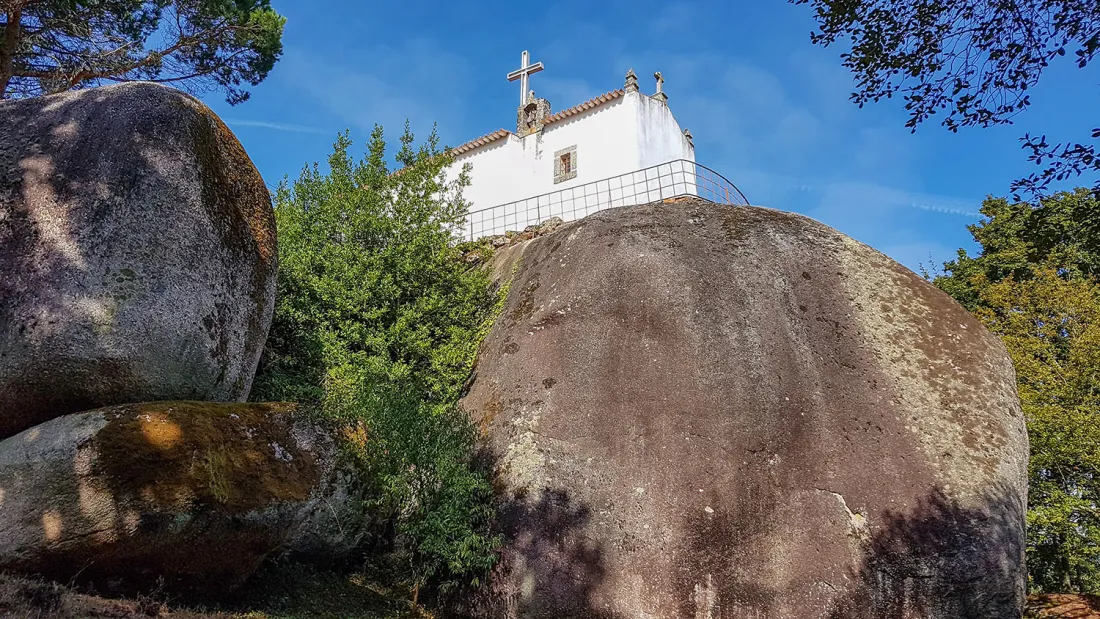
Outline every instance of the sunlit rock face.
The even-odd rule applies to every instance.
[[[39,574],[61,581],[91,583],[99,592],[146,592],[157,588],[188,594],[212,595],[230,590],[244,581],[272,553],[337,556],[353,549],[361,538],[361,517],[339,477],[335,442],[326,428],[306,418],[290,404],[227,404],[196,402],[160,402],[117,406],[58,417],[0,442],[0,570]]]
[[[605,211],[499,253],[490,267],[510,291],[502,314],[483,345],[465,406],[484,427],[504,495],[501,524],[507,542],[488,594],[471,604],[479,617],[690,618],[1018,618],[1024,595],[1024,528],[1027,440],[1010,360],[1001,343],[949,297],[889,258],[811,219],[768,209],[722,206],[692,200]]]
[[[228,128],[202,103],[179,91],[160,85],[133,83],[0,104],[0,437],[10,436],[54,416],[119,403],[174,399],[233,401],[246,399],[273,312],[276,263],[275,225],[269,194],[258,171]]]

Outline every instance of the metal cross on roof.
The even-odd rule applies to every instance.
[[[544,69],[543,62],[538,62],[534,64],[529,64],[529,53],[526,49],[521,56],[521,68],[511,72],[507,75],[508,81],[520,80],[521,84],[520,102],[521,106],[525,103],[528,95],[529,76]]]

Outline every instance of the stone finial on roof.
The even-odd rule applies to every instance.
[[[517,129],[516,134],[521,137],[541,131],[547,118],[551,115],[551,108],[548,100],[536,97],[534,90],[530,90],[524,104],[519,107],[517,113]]]
[[[683,133],[684,136],[692,147],[694,146],[693,136],[689,129],[684,128]]]
[[[652,98],[662,102],[667,103],[668,97],[663,91],[664,78],[660,71],[653,73],[656,80],[656,91]]]
[[[627,71],[624,89],[627,92],[639,92],[637,77],[632,68]]]

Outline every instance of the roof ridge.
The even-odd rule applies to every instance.
[[[612,90],[571,107],[552,114],[544,119],[543,126],[554,123],[622,97],[625,93],[624,89],[620,88]],[[508,136],[514,135],[512,131],[501,128],[473,139],[451,149],[452,155],[457,156]]]
[[[625,93],[624,89],[619,88],[600,95],[581,103],[553,114],[543,121],[544,126],[561,120],[596,107],[613,100],[622,97]]]
[[[464,153],[512,134],[513,133],[501,128],[464,143],[451,149],[451,153],[456,156]]]

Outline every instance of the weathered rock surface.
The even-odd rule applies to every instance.
[[[271,553],[341,554],[351,549],[362,536],[336,465],[336,445],[326,429],[306,419],[289,404],[229,404],[190,402],[161,402],[116,406],[59,417],[0,442],[0,569],[42,575],[64,582],[76,579],[93,583],[101,591],[135,592],[162,585],[170,591],[209,594],[225,591],[243,582]]]
[[[0,437],[6,437],[58,415],[119,403],[176,399],[230,401],[246,399],[273,313],[277,248],[273,214],[265,183],[232,133],[207,107],[188,95],[161,85],[133,83],[0,104],[0,331]]]
[[[766,209],[719,206],[691,199],[685,203],[606,210],[498,254],[493,265],[499,277],[514,277],[503,313],[482,347],[474,382],[464,404],[486,428],[508,502],[502,516],[507,540],[504,558],[477,613],[486,617],[709,618],[1018,618],[1023,601],[1027,441],[1009,357],[1000,342],[950,298],[889,258],[823,225],[801,216]]]

